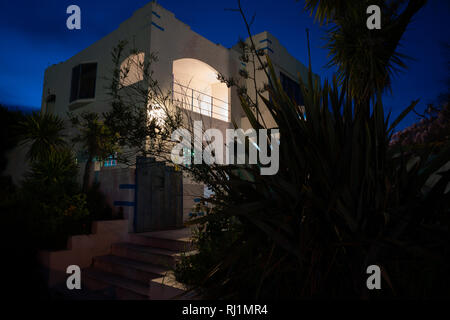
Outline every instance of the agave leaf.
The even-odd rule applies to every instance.
[[[412,102],[409,107],[408,107],[404,110],[402,112],[393,122],[389,128],[387,132],[389,133],[393,131],[395,128],[405,117],[407,115],[413,110],[420,100],[418,99]]]

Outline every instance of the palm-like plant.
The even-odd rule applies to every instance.
[[[450,267],[449,202],[450,169],[443,169],[450,158],[450,146],[447,142],[436,154],[432,147],[405,154],[401,146],[394,148],[389,145],[395,127],[418,102],[413,102],[391,125],[385,116],[380,94],[386,86],[395,48],[412,15],[425,2],[411,0],[401,15],[393,20],[391,31],[396,35],[384,34],[365,53],[363,48],[351,48],[366,41],[364,32],[349,35],[340,33],[354,23],[341,20],[337,30],[331,32],[330,38],[337,43],[334,62],[339,66],[339,76],[321,85],[313,76],[310,68],[307,84],[301,83],[305,109],[298,106],[283,90],[268,57],[269,90],[270,100],[260,97],[272,116],[280,133],[280,170],[275,176],[261,176],[258,165],[234,166],[201,166],[188,168],[199,180],[204,181],[215,191],[215,196],[204,201],[215,205],[210,213],[191,222],[197,226],[196,241],[200,253],[183,259],[177,270],[178,277],[200,291],[206,298],[284,298],[309,297],[438,296],[448,293],[450,281],[447,271]],[[346,18],[361,21],[345,3],[358,6],[356,1],[308,1],[313,9],[315,2],[325,12],[331,12],[335,22],[344,14]],[[371,293],[366,286],[366,268],[373,263],[381,267],[385,290]],[[253,114],[250,103],[241,97],[241,105],[254,129],[265,127]],[[377,58],[374,53],[384,45],[388,53]],[[365,63],[373,63],[365,72]],[[365,8],[360,15],[365,16]]]
[[[72,150],[64,148],[57,151],[53,151],[45,158],[32,162],[31,168],[21,186],[21,191],[18,195],[20,200],[18,218],[23,220],[23,226],[37,248],[54,249],[65,249],[68,235],[85,233],[89,231],[89,212],[86,205],[86,194],[81,194],[77,180],[78,167]]]
[[[312,15],[315,10],[315,19],[322,23],[327,23],[335,17],[338,16],[342,16],[350,5],[349,6],[349,1],[343,0],[305,0],[305,9],[311,12]]]
[[[45,159],[53,152],[63,149],[67,145],[65,140],[64,129],[64,121],[57,116],[49,113],[38,112],[34,112],[30,115],[27,115],[24,120],[20,122],[18,130],[20,131],[19,138],[22,142],[22,144],[30,144],[30,147],[27,153],[28,160],[35,161]]]
[[[337,66],[339,79],[341,84],[345,81],[352,97],[363,103],[378,93],[390,88],[391,79],[393,74],[406,66],[403,60],[406,56],[397,51],[401,38],[412,18],[425,4],[427,0],[394,0],[390,1],[378,0],[374,1],[370,0],[349,1],[341,0],[306,0],[305,7],[321,22],[331,23],[331,27],[327,35],[330,61],[328,66]],[[369,30],[366,26],[367,15],[366,10],[369,5],[378,5],[381,9],[382,26],[380,30]]]
[[[75,192],[78,188],[76,178],[78,171],[78,167],[75,161],[72,151],[66,148],[51,152],[45,158],[32,163],[30,172],[27,175],[26,183],[27,187],[31,185],[44,186],[48,188],[52,187],[52,191],[58,194],[71,193]],[[44,191],[50,193],[47,189]]]
[[[201,224],[198,238],[199,255],[186,258],[179,269],[180,278],[197,286],[207,298],[276,298],[339,296],[366,297],[370,294],[366,287],[366,268],[373,263],[382,267],[384,282],[392,288],[383,292],[384,296],[399,295],[442,294],[450,280],[445,274],[449,259],[448,209],[446,205],[450,200],[450,193],[444,191],[450,180],[450,170],[441,172],[442,178],[431,186],[427,185],[429,177],[444,165],[450,157],[449,144],[434,158],[431,148],[411,156],[403,156],[400,149],[390,149],[389,143],[394,127],[417,102],[414,102],[391,127],[385,118],[381,101],[377,100],[371,114],[355,111],[356,103],[347,95],[344,87],[339,90],[337,78],[330,84],[313,83],[311,74],[308,85],[302,85],[306,111],[297,106],[283,90],[267,58],[273,85],[269,88],[271,101],[261,97],[280,129],[280,171],[274,176],[261,176],[258,166],[203,166],[191,168],[191,172],[210,186],[216,192],[213,198],[206,200],[215,205],[213,211],[204,217],[193,219],[192,224]],[[252,114],[251,106],[242,101],[242,106],[254,128],[264,127]],[[422,268],[431,270],[432,274],[422,278],[415,273]],[[186,277],[188,270],[202,271],[199,278],[191,273]],[[251,179],[243,179],[243,174]]]

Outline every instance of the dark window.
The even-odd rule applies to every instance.
[[[47,104],[48,103],[54,102],[53,103],[56,101],[56,95],[52,94],[48,96],[46,100]]]
[[[283,73],[281,71],[280,74],[280,79],[283,89],[287,94],[290,97],[300,106],[304,104],[303,98],[301,92],[300,85],[296,82]]]
[[[80,99],[87,99],[94,98],[95,96],[96,75],[97,71],[97,63],[89,63],[85,64],[81,64],[77,66],[72,69],[72,76],[71,89],[70,102]]]
[[[54,113],[55,110],[53,109],[55,108],[56,96],[53,94],[52,94],[48,96],[46,100],[46,112],[50,113]]]
[[[71,90],[70,102],[71,102],[77,99],[78,97],[79,88],[80,74],[81,65],[78,65],[72,69],[72,73]]]

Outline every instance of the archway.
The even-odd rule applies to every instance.
[[[184,58],[173,61],[173,99],[180,105],[187,110],[228,122],[229,107],[228,94],[228,87],[217,79],[218,72],[211,66],[199,60],[190,58]]]
[[[120,77],[121,85],[125,87],[132,85],[138,82],[143,80],[143,73],[144,65],[145,53],[141,52],[139,53],[133,54],[129,56],[122,62],[120,67],[121,69],[121,73]]]

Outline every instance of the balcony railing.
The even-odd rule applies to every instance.
[[[189,87],[173,82],[172,85],[172,97],[173,101],[177,103],[181,107],[188,110],[207,116],[228,122],[229,116],[229,103],[225,101],[212,96]]]

